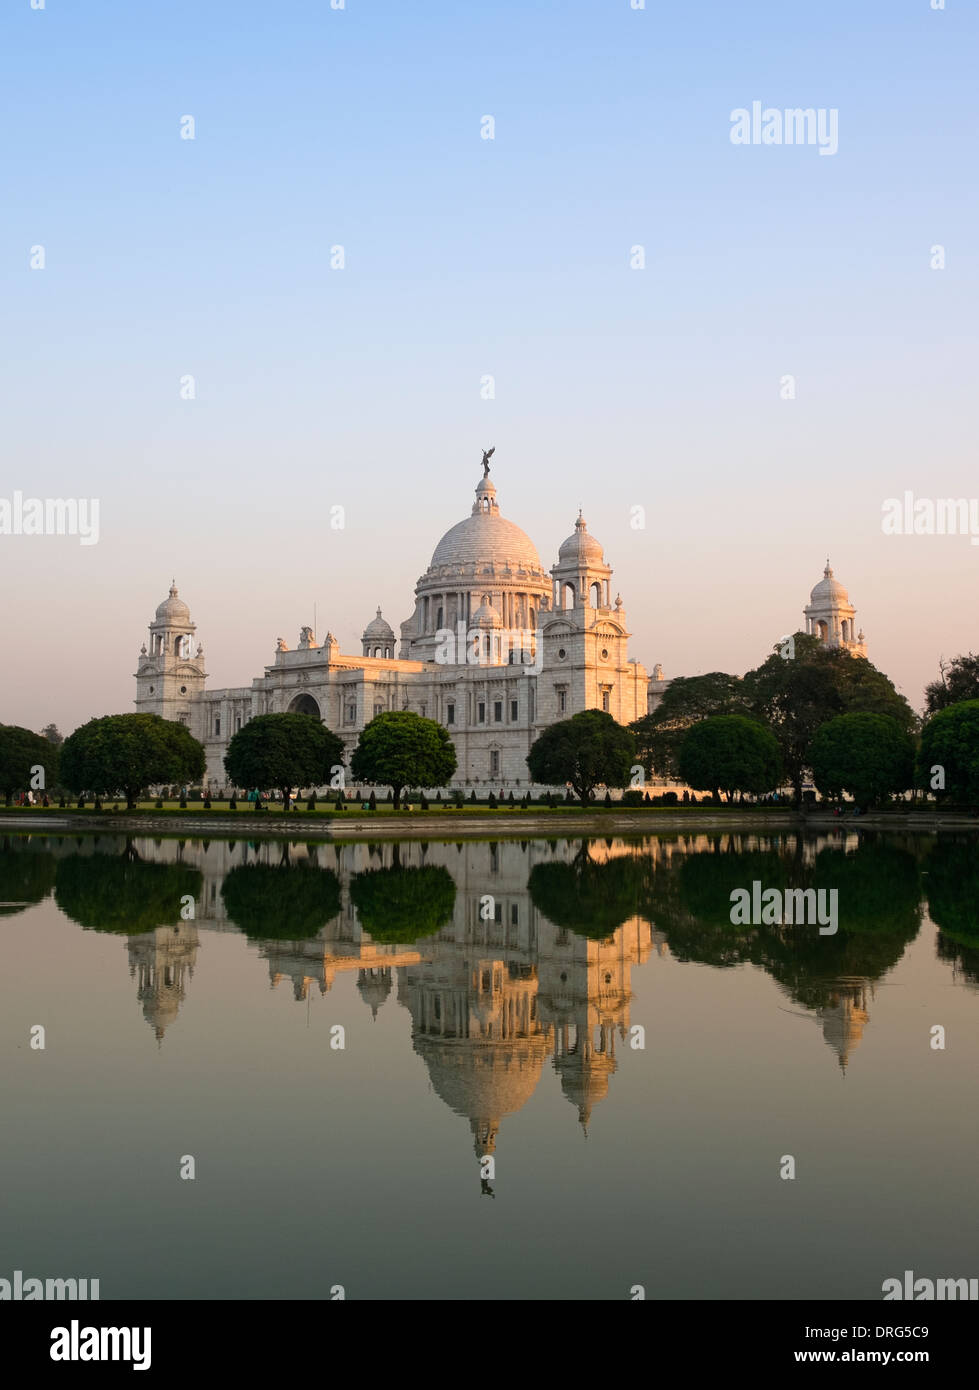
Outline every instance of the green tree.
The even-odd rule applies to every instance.
[[[924,725],[918,756],[918,777],[921,784],[935,791],[938,796],[970,804],[979,804],[979,700],[967,700],[949,706],[932,716]]]
[[[813,636],[797,632],[792,640],[791,656],[783,656],[779,647],[761,666],[745,675],[744,686],[749,712],[771,727],[779,743],[785,772],[799,802],[813,738],[820,725],[843,713],[870,713],[888,715],[909,733],[916,727],[916,717],[904,697],[897,692],[891,681],[865,658],[852,655],[844,648],[830,648]]]
[[[56,861],[50,851],[41,848],[29,838],[24,839],[5,836],[0,847],[0,918],[14,915],[43,900],[53,888],[55,879]]]
[[[409,943],[434,934],[451,919],[457,892],[450,873],[442,866],[403,867],[396,863],[391,867],[365,871],[354,876],[350,884],[350,898],[357,910],[362,928],[376,941],[388,943]]]
[[[43,788],[56,786],[58,778],[58,749],[44,737],[19,726],[0,725],[0,791],[8,805],[15,793],[29,790],[38,775],[32,769],[40,767],[43,772]]]
[[[55,901],[64,914],[86,929],[129,934],[140,934],[162,926],[176,925],[182,918],[183,898],[189,896],[196,899],[201,892],[203,877],[199,871],[182,864],[149,862],[141,859],[130,839],[122,854],[70,855],[58,861],[55,879]]]
[[[583,842],[572,863],[553,861],[534,864],[528,880],[528,889],[535,907],[553,924],[594,940],[608,939],[626,921],[639,912],[642,876],[639,860],[630,856],[621,856],[600,863],[589,856],[587,842]]]
[[[926,862],[926,879],[929,916],[946,937],[972,950],[979,947],[979,843],[974,839],[954,840],[942,835],[932,847]]]
[[[341,903],[339,879],[332,870],[322,869],[305,859],[293,864],[286,862],[277,865],[247,864],[237,866],[228,873],[222,885],[221,894],[229,919],[251,938],[301,940],[314,936],[340,912]]]
[[[61,779],[65,786],[77,793],[89,793],[99,796],[124,794],[130,807],[135,803],[142,788],[170,781],[192,781],[203,777],[206,764],[204,749],[182,724],[151,714],[136,713],[106,716],[92,720],[74,731],[65,741],[61,749]]]
[[[371,783],[392,786],[394,810],[400,809],[401,793],[406,786],[435,787],[446,786],[456,769],[456,752],[446,728],[437,722],[410,711],[387,711],[375,716],[362,732],[351,759],[351,768],[355,778]]]
[[[979,656],[970,652],[966,655],[953,658],[950,662],[939,661],[940,676],[937,680],[928,684],[925,690],[927,714],[933,714],[956,703],[979,698]]]
[[[225,769],[235,786],[268,792],[280,791],[287,803],[294,788],[329,784],[334,768],[342,766],[344,749],[342,740],[313,715],[298,713],[274,713],[256,716],[232,736],[224,760]]]
[[[587,803],[594,788],[601,784],[616,788],[627,784],[635,755],[635,734],[604,711],[589,709],[547,727],[532,746],[526,760],[532,779],[539,783],[555,785],[569,783],[583,803]]]
[[[679,777],[677,760],[680,746],[687,731],[695,723],[712,715],[745,713],[745,697],[741,678],[721,672],[713,672],[698,676],[673,678],[655,710],[629,725],[636,735],[638,759],[648,775],[675,779]]]
[[[729,797],[735,792],[761,795],[771,791],[779,785],[782,773],[779,745],[771,731],[758,722],[740,715],[714,715],[696,723],[687,731],[679,750],[678,767],[681,778],[696,790],[725,791]]]
[[[859,804],[872,804],[910,788],[914,779],[914,745],[910,734],[889,716],[863,713],[840,715],[821,725],[814,736],[809,755],[814,782],[822,795],[838,799],[848,792]]]

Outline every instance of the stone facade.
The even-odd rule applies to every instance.
[[[529,787],[526,754],[545,726],[585,709],[603,709],[625,724],[647,713],[651,682],[643,665],[628,655],[629,632],[621,596],[612,597],[610,565],[580,514],[549,573],[544,570],[530,537],[501,514],[489,472],[479,481],[470,515],[444,535],[416,586],[413,614],[401,625],[400,643],[379,610],[364,631],[360,655],[343,654],[330,632],[322,643],[305,627],[294,651],[280,637],[273,661],[246,687],[207,690],[203,648],[195,643],[195,625],[175,586],[157,611],[138,661],[136,709],[185,723],[206,748],[208,785],[226,785],[223,761],[231,736],[249,719],[261,713],[293,711],[315,714],[342,737],[349,756],[363,727],[381,711],[408,709],[446,725],[456,747],[458,766],[453,786],[521,791]],[[654,689],[666,688],[660,667]]]
[[[364,726],[384,710],[410,710],[443,723],[457,748],[457,770],[452,785],[483,793],[493,789],[521,793],[529,787],[526,754],[545,727],[585,709],[602,709],[625,725],[655,709],[669,683],[658,663],[651,676],[628,651],[630,635],[621,596],[612,597],[612,568],[580,513],[552,568],[545,572],[531,538],[502,515],[488,468],[477,485],[470,515],[446,532],[416,585],[413,611],[397,636],[378,609],[362,634],[360,655],[344,654],[330,632],[322,642],[305,626],[294,650],[279,637],[273,660],[247,687],[207,689],[203,647],[195,642],[196,627],[174,584],[157,610],[138,660],[136,709],[184,723],[206,748],[208,787],[227,786],[223,762],[231,737],[253,716],[274,712],[306,712],[318,717],[342,737],[348,759]],[[857,655],[867,654],[862,631],[854,637],[855,610],[828,565],[805,610],[806,630]]]

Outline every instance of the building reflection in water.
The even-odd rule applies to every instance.
[[[275,898],[260,901],[261,936],[249,925],[248,934],[266,964],[273,989],[288,981],[295,1000],[308,1000],[311,989],[326,995],[339,975],[354,975],[357,991],[374,1019],[393,993],[412,1018],[412,1045],[425,1064],[434,1090],[450,1109],[467,1120],[478,1159],[493,1157],[503,1121],[524,1107],[546,1074],[553,1075],[586,1134],[594,1110],[607,1096],[621,1057],[630,1051],[631,971],[652,955],[668,955],[667,934],[686,931],[689,942],[680,957],[727,965],[730,948],[748,960],[756,946],[747,938],[729,947],[722,933],[719,959],[709,917],[697,918],[682,894],[674,901],[671,873],[699,855],[701,865],[725,864],[718,856],[767,852],[774,844],[757,836],[688,836],[643,841],[553,841],[318,845],[285,845],[280,842],[181,841],[141,838],[103,844],[99,851],[110,855],[124,845],[127,861],[196,870],[194,918],[128,936],[126,948],[140,1006],[159,1043],[177,1016],[191,980],[202,931],[238,932],[221,891],[232,871],[244,865],[302,869],[296,880],[310,886],[310,903],[329,903],[326,925],[294,900],[291,921],[314,921],[313,933],[302,940],[289,939],[290,922],[275,921]],[[586,867],[584,893],[631,880],[628,862],[648,873],[664,872],[667,935],[629,907],[600,920],[620,923],[606,937],[591,937],[557,924],[542,912],[527,883],[535,866]],[[403,929],[386,942],[364,930],[350,886],[358,876],[390,869],[447,871],[455,887],[454,903],[437,931],[409,941]],[[796,986],[814,978],[800,953],[793,974],[759,958],[819,1026],[844,1072],[869,1020],[872,978],[857,973],[819,982],[815,996],[800,998]],[[549,910],[559,917],[573,879],[549,867],[537,879],[550,885]],[[795,859],[807,869],[817,862],[818,844],[796,844]],[[48,846],[56,858],[80,852],[77,840]],[[839,846],[852,855],[857,844]]]

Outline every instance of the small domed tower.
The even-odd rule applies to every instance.
[[[862,630],[857,633],[855,625],[855,609],[850,602],[846,588],[835,579],[833,570],[827,558],[823,579],[811,590],[810,603],[804,609],[807,634],[817,637],[827,646],[844,648],[855,656],[866,656],[866,644]]]
[[[174,581],[167,597],[157,608],[155,616],[149,627],[149,651],[144,643],[138,658],[136,712],[157,714],[166,719],[186,724],[197,737],[196,703],[203,693],[206,679],[203,648],[194,641],[196,626],[191,620],[189,607],[180,598]]]
[[[538,680],[538,720],[548,724],[590,708],[607,712],[625,724],[648,713],[648,676],[642,665],[629,659],[626,615],[620,595],[611,602],[610,583],[613,570],[606,562],[602,545],[589,531],[580,511],[572,534],[560,545],[557,563],[551,568],[553,591],[551,607],[542,617],[543,653],[542,676]]]
[[[369,623],[362,634],[362,656],[393,659],[396,639],[394,631],[383,617],[380,607],[377,607],[375,619]]]
[[[603,548],[599,541],[588,533],[586,522],[579,509],[573,534],[560,545],[558,563],[550,569],[554,582],[553,609],[590,607],[594,609],[611,609],[609,588],[612,569],[605,562]]]

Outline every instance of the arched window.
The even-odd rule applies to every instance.
[[[296,696],[289,705],[287,711],[289,713],[298,713],[310,715],[320,720],[320,709],[315,699],[307,693],[303,693]]]
[[[596,581],[590,585],[590,596],[591,606],[599,609],[602,605],[602,594],[600,582]]]
[[[576,593],[574,585],[569,582],[565,582],[562,588],[561,597],[561,605],[562,609],[572,609],[574,606]]]
[[[443,607],[439,606],[437,609],[435,629],[441,629],[443,626]]]

